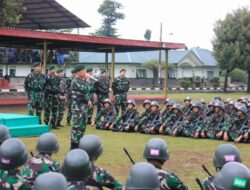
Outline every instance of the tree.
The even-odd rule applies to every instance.
[[[23,0],[0,0],[0,26],[15,26],[19,21],[22,15],[22,11],[23,12],[26,10],[24,6],[23,5]]]
[[[144,38],[149,41],[150,41],[151,37],[151,31],[152,30],[148,29],[145,31]]]
[[[227,78],[230,72],[236,68],[242,68],[248,70],[248,92],[250,92],[250,23],[250,11],[246,8],[241,8],[231,13],[226,16],[225,20],[218,20],[215,25],[214,29],[215,35],[215,39],[212,41],[214,54],[219,64],[220,69],[225,70],[225,76],[224,91],[226,91],[227,83]]]
[[[115,27],[117,20],[122,19],[124,19],[124,14],[117,11],[122,8],[122,4],[114,1],[112,0],[104,0],[102,4],[100,6],[98,10],[98,11],[103,17],[102,26],[94,33],[92,35],[109,37],[113,37],[117,38],[118,37],[117,33],[117,29]]]

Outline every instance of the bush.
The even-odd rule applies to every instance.
[[[212,84],[214,88],[215,88],[219,87],[220,83],[220,81],[219,77],[213,77],[215,78],[211,78],[210,81]]]
[[[191,82],[190,80],[186,80],[182,79],[180,83],[181,87],[184,87],[182,88],[187,89],[189,86],[190,88]]]
[[[235,69],[228,75],[231,77],[231,81],[234,82],[246,82],[247,80],[246,74],[245,71],[239,69]]]
[[[195,87],[200,87],[201,85],[201,78],[199,77],[195,77],[194,81]]]

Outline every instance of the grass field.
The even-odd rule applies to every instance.
[[[168,145],[170,154],[170,160],[165,163],[164,168],[175,173],[188,185],[190,189],[199,189],[194,179],[198,176],[201,180],[208,175],[202,170],[201,165],[204,164],[209,168],[210,172],[215,173],[212,165],[212,161],[215,148],[220,144],[224,143],[223,141],[201,140],[195,140],[187,138],[177,137],[178,138],[159,135],[146,135],[131,133],[116,133],[108,131],[99,131],[89,126],[87,128],[86,134],[95,134],[100,137],[104,145],[104,153],[98,160],[96,164],[103,167],[110,171],[117,179],[124,183],[131,167],[131,163],[124,153],[122,149],[126,147],[135,161],[138,162],[144,160],[142,155],[146,142],[151,138],[158,137],[164,139]],[[242,96],[246,96],[246,94],[242,93],[217,94],[203,93],[188,93],[184,94],[178,93],[180,94],[169,94],[169,97],[179,102],[182,102],[183,98],[190,95],[194,99],[204,99],[208,102],[212,98],[218,95],[224,98],[228,98],[237,99]],[[60,143],[60,152],[53,157],[55,160],[62,161],[69,148],[69,139],[70,127],[65,127],[59,130],[52,130],[52,132],[56,134]],[[250,167],[250,144],[235,144],[240,150],[243,163]],[[35,148],[37,137],[25,138],[21,139],[27,144],[29,151],[35,152]],[[0,107],[0,112],[26,113],[26,108],[11,108],[1,109]],[[140,105],[138,109],[142,109]],[[63,123],[65,125],[65,119]]]

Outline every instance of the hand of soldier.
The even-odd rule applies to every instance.
[[[162,133],[163,131],[163,125],[161,125],[159,129],[159,133]]]
[[[203,138],[207,137],[206,136],[204,131],[201,132],[201,137]]]
[[[240,136],[234,140],[234,142],[239,143],[241,141],[242,137],[243,136]]]
[[[178,128],[174,129],[173,134],[173,136],[177,136],[177,129]]]
[[[134,131],[138,131],[138,126],[136,125],[134,129]]]
[[[98,95],[94,94],[94,101],[96,104],[97,100],[97,96]]]
[[[93,122],[91,124],[93,128],[95,125],[95,121],[91,121]]]
[[[90,109],[92,106],[92,104],[90,100],[89,100],[87,105]]]
[[[215,137],[219,138],[223,135],[223,131],[221,131],[215,135],[217,136]]]
[[[108,122],[106,125],[105,123],[105,128],[108,128],[109,126]]]
[[[153,132],[154,131],[154,127],[150,127],[150,131]]]
[[[128,131],[129,127],[130,126],[127,126],[123,129],[126,131]]]
[[[223,137],[224,141],[228,141],[229,139],[228,134],[226,132],[224,135],[224,139]]]
[[[113,128],[113,124],[111,124],[109,128],[110,129],[112,130]]]
[[[65,100],[67,98],[64,96],[59,96],[60,101],[61,100]]]

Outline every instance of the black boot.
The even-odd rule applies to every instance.
[[[70,119],[67,119],[67,125],[70,126]]]
[[[77,149],[79,145],[78,143],[71,143],[71,145],[70,150]]]

